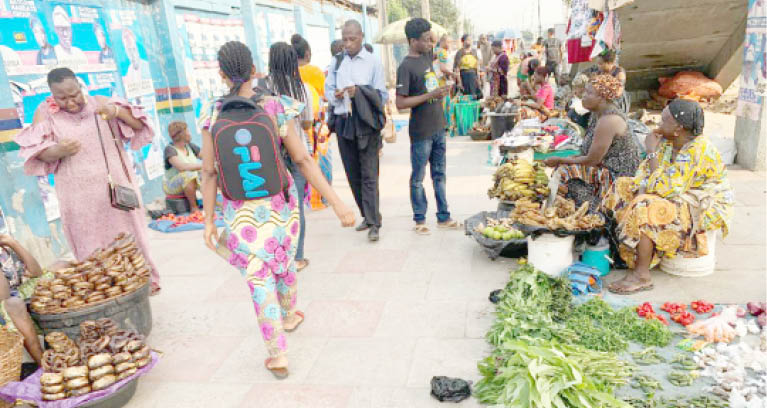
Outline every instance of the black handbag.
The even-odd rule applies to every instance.
[[[124,211],[132,211],[140,206],[138,195],[135,190],[131,187],[124,186],[116,183],[112,179],[101,131],[100,124],[98,118],[98,114],[94,114],[94,118],[107,170],[108,182],[108,192],[110,199],[110,204],[115,208]],[[131,180],[127,167],[123,158],[122,153],[111,126],[108,125],[124,171],[127,179]]]

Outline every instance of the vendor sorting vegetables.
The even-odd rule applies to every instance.
[[[649,270],[659,263],[662,257],[686,256],[697,257],[708,254],[707,232],[721,229],[726,236],[732,216],[734,196],[729,183],[725,166],[716,148],[702,135],[704,124],[704,112],[696,102],[676,99],[663,110],[661,126],[646,138],[647,159],[642,163],[634,178],[618,178],[604,202],[605,210],[613,213],[618,223],[617,232],[620,243],[619,253],[633,271],[609,286],[610,291],[619,294],[629,294],[654,288]]]
[[[589,202],[591,211],[598,210],[612,183],[616,178],[633,176],[640,162],[639,149],[635,142],[625,114],[616,106],[616,101],[623,92],[623,84],[617,79],[608,75],[598,75],[588,82],[583,99],[583,106],[593,113],[581,147],[581,155],[573,157],[551,157],[544,162],[547,166],[556,167],[560,178],[560,193],[575,201],[577,208],[585,202]]]
[[[25,299],[29,299],[34,291],[34,286],[37,278],[43,274],[43,270],[35,259],[20,243],[10,236],[5,234],[0,234],[0,288],[0,326],[13,331],[17,331],[24,337],[24,346],[32,358],[39,364],[43,351],[32,320],[27,310]]]

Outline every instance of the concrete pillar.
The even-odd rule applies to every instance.
[[[735,139],[737,150],[736,163],[748,169],[756,171],[767,171],[767,102],[763,96],[762,101],[760,119],[755,121],[747,118],[739,117],[737,119],[735,129]]]

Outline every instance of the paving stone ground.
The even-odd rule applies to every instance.
[[[280,382],[262,367],[266,354],[246,287],[239,273],[204,247],[200,232],[173,234],[151,233],[151,247],[163,280],[163,294],[152,299],[154,325],[149,344],[165,353],[161,362],[141,383],[129,407],[281,407],[397,408],[441,406],[429,396],[429,381],[433,375],[447,375],[478,381],[476,362],[489,351],[483,337],[493,318],[487,293],[505,284],[513,259],[490,261],[464,232],[437,230],[433,194],[428,177],[425,183],[430,204],[428,223],[434,230],[431,236],[416,236],[412,231],[409,191],[409,142],[403,139],[385,147],[381,170],[381,209],[384,224],[380,243],[368,244],[365,234],[340,228],[331,210],[308,213],[306,251],[312,265],[299,275],[299,308],[306,312],[307,320],[297,332],[289,336],[290,377]],[[730,236],[717,242],[717,271],[711,277],[682,279],[655,272],[655,290],[635,296],[638,301],[691,301],[701,297],[713,302],[742,302],[767,298],[765,275],[765,174],[732,168],[729,175],[737,192],[737,213]],[[486,195],[493,169],[487,166],[488,145],[461,137],[449,140],[447,193],[453,218],[460,220],[498,205]],[[337,156],[333,185],[350,206],[354,203]],[[459,406],[478,407],[477,401],[468,400]],[[612,272],[610,279],[621,278],[622,271]]]

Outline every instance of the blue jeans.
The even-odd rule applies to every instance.
[[[299,213],[300,225],[299,234],[295,258],[296,261],[304,260],[304,245],[306,225],[304,212],[305,192],[307,181],[296,165],[288,157],[285,161],[287,167],[293,178],[297,193]]]
[[[411,162],[412,170],[410,180],[410,197],[414,215],[413,219],[417,223],[424,223],[428,204],[423,184],[427,162],[429,164],[437,205],[437,216],[438,222],[444,222],[450,219],[446,197],[446,139],[444,129],[431,136],[420,140],[411,140]]]

